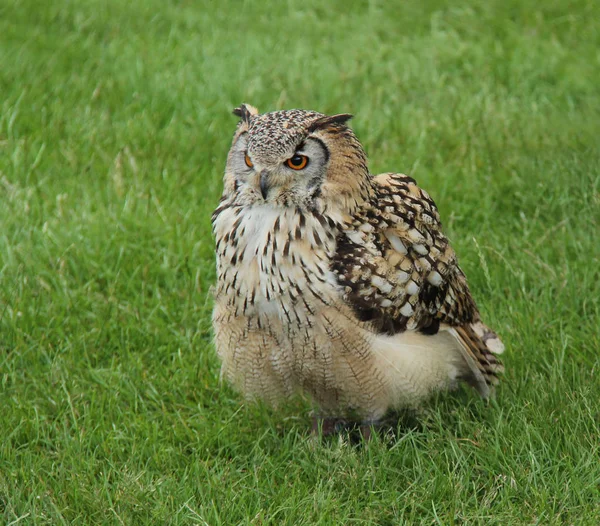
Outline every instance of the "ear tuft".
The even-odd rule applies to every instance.
[[[251,117],[259,114],[258,110],[254,107],[245,103],[234,109],[232,113],[237,116],[241,118],[242,121],[249,123]]]
[[[328,127],[332,125],[343,125],[354,116],[350,114],[338,114],[331,116],[325,116],[318,119],[313,122],[309,127],[308,131],[311,132]]]

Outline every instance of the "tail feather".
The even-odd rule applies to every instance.
[[[485,398],[493,396],[494,388],[499,382],[498,375],[504,372],[504,367],[496,356],[504,352],[504,345],[499,338],[498,335],[480,321],[474,323],[446,329],[458,340],[463,357],[469,368],[471,374],[465,379],[470,384]]]

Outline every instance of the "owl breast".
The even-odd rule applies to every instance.
[[[217,241],[217,268],[218,278],[216,296],[217,303],[224,303],[237,316],[278,316],[284,321],[300,323],[320,306],[330,304],[339,293],[339,284],[330,269],[330,261],[335,251],[335,238],[334,225],[320,215],[302,212],[298,209],[280,208],[267,204],[250,207],[225,206],[218,209],[213,222],[214,233]]]

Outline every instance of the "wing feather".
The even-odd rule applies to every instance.
[[[436,334],[442,325],[449,328],[465,352],[464,357],[472,372],[472,382],[485,397],[490,393],[488,385],[494,385],[501,366],[494,355],[500,353],[502,344],[497,336],[481,322],[479,312],[471,294],[464,274],[458,264],[456,255],[443,232],[437,207],[431,197],[406,175],[386,173],[373,178],[375,192],[371,203],[361,211],[339,236],[333,269],[343,287],[345,300],[351,304],[362,321],[370,323],[374,331],[393,334],[407,330],[417,330],[427,334]]]

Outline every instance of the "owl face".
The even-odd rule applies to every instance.
[[[234,193],[239,204],[268,204],[277,206],[310,208],[321,195],[323,187],[327,180],[332,158],[334,142],[326,131],[347,129],[343,122],[349,119],[350,115],[338,115],[331,117],[313,111],[293,110],[273,112],[260,115],[254,108],[245,105],[234,112],[242,117],[234,138],[228,159],[225,178],[226,189]]]

